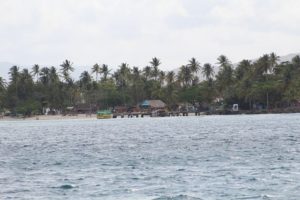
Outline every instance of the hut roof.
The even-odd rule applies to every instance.
[[[163,101],[159,100],[146,100],[140,105],[145,107],[160,108],[164,108],[166,105]]]

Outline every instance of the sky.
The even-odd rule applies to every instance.
[[[171,70],[187,63],[191,57],[195,57],[203,64],[207,62],[215,64],[218,56],[224,53],[234,63],[246,58],[256,58],[265,53],[275,52],[279,55],[299,52],[300,36],[300,0],[178,0],[0,0],[0,62],[14,63],[25,66],[36,64],[51,66],[58,66],[66,59],[70,59],[78,70],[89,69],[94,63],[107,64],[114,69],[123,62],[136,66],[143,67],[149,64],[150,59],[157,56],[162,61],[161,70]]]

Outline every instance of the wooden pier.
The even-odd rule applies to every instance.
[[[157,115],[153,116],[153,113],[151,112],[125,112],[123,113],[113,113],[113,118],[137,118],[152,117],[171,117],[188,116],[195,116],[206,115],[206,113],[194,112],[195,113],[183,112],[167,112],[161,115]]]

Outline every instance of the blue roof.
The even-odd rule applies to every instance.
[[[150,102],[147,100],[146,100],[140,105],[143,106],[150,106]]]
[[[165,103],[160,100],[146,100],[142,102],[141,106],[144,107],[148,107],[159,108],[163,108],[167,105]]]

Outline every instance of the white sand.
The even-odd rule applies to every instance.
[[[96,115],[95,114],[89,115],[82,114],[78,114],[78,115],[71,116],[67,115],[66,116],[60,115],[43,115],[35,116],[24,118],[8,117],[4,117],[0,118],[0,121],[12,121],[29,120],[58,120],[75,119],[96,119]]]

